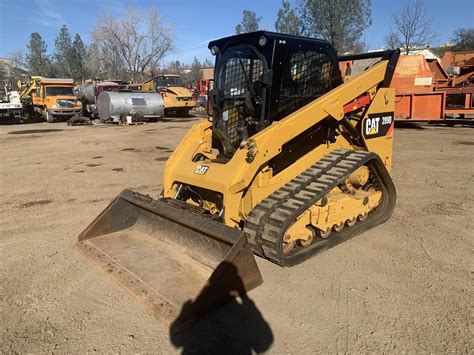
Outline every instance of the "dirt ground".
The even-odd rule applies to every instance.
[[[281,268],[261,259],[257,260],[264,279],[263,285],[249,293],[249,298],[229,305],[209,315],[183,335],[171,338],[167,327],[150,316],[73,249],[77,236],[120,191],[127,187],[154,196],[160,193],[164,161],[197,117],[130,127],[107,126],[67,127],[65,123],[0,126],[0,352],[120,352],[171,353],[182,351],[216,349],[224,353],[267,352],[275,353],[402,352],[444,352],[465,353],[474,351],[472,325],[473,287],[472,283],[474,190],[474,131],[470,128],[427,127],[423,129],[396,129],[393,177],[399,193],[395,214],[388,222],[293,268]]]

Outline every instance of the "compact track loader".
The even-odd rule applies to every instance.
[[[192,127],[165,164],[162,195],[158,200],[126,189],[80,234],[77,248],[157,317],[179,329],[208,310],[261,284],[262,280],[253,253],[281,266],[291,266],[386,221],[394,210],[396,194],[390,175],[392,157],[394,89],[388,88],[400,51],[388,51],[340,57],[329,43],[322,40],[261,31],[233,36],[210,42],[208,47],[216,57],[213,89],[209,94],[213,115]],[[338,63],[365,58],[381,58],[359,76],[343,83]]]

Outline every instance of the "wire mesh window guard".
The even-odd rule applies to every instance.
[[[329,91],[331,87],[331,74],[333,69],[330,58],[325,54],[312,51],[296,52],[291,55],[290,60],[289,67],[283,72],[280,87],[280,96],[278,102],[277,112],[279,117],[283,117],[293,112]]]
[[[237,128],[242,121],[246,118],[244,107],[245,94],[256,81],[259,80],[263,72],[263,62],[250,50],[242,50],[236,53],[236,57],[230,58],[225,65],[224,80],[224,100],[222,114],[222,119],[225,123],[226,134],[230,144],[234,145],[239,142],[239,135]]]

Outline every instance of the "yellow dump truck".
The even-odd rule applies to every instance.
[[[142,90],[159,92],[163,97],[165,109],[164,110],[165,115],[173,113],[179,116],[188,116],[190,110],[196,107],[196,100],[191,90],[187,89],[184,85],[179,75],[160,75],[141,84],[141,88]]]
[[[39,76],[32,76],[30,82],[26,83],[18,82],[20,97],[26,111],[30,113],[36,113],[42,116],[48,123],[58,119],[68,119],[76,115],[82,115],[82,104],[77,98],[73,91],[74,85],[73,79],[55,78],[46,78]]]

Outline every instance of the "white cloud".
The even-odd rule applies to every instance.
[[[179,50],[180,53],[192,53],[193,51],[205,49],[207,51],[208,51],[207,47],[208,43],[213,39],[209,39],[199,43],[188,47],[189,46],[184,47]]]
[[[66,23],[66,22],[63,16],[55,7],[50,0],[35,0],[36,3],[40,10],[39,19],[41,24],[43,25],[55,27],[60,26]]]

